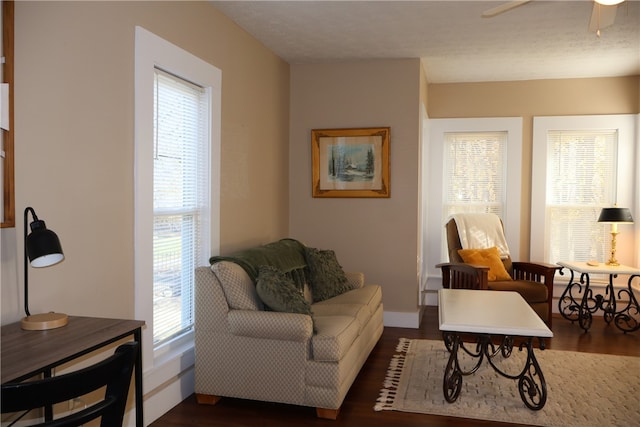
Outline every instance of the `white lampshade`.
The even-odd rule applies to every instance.
[[[625,0],[595,0],[595,2],[601,4],[601,5],[610,6],[619,4],[623,2]]]

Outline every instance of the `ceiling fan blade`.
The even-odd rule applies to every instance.
[[[486,10],[480,15],[484,18],[490,18],[513,9],[520,6],[530,2],[532,0],[513,0],[496,7]]]
[[[613,24],[615,20],[618,5],[602,5],[594,1],[589,27],[589,31],[595,32],[603,29]]]

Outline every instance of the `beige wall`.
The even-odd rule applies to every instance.
[[[420,123],[419,104],[427,102],[429,117],[524,116],[522,254],[528,254],[532,116],[537,115],[635,113],[640,111],[639,77],[627,78],[427,85],[418,59],[292,66],[289,83],[289,66],[205,2],[16,2],[16,103],[15,107],[17,228],[2,230],[2,324],[22,317],[22,209],[29,204],[60,235],[67,258],[63,264],[43,270],[30,269],[32,311],[55,310],[78,314],[131,317],[133,313],[133,107],[134,25],[140,25],[222,69],[222,189],[221,240],[223,253],[290,235],[318,247],[335,249],[345,269],[366,271],[369,280],[383,284],[386,311],[411,312],[417,309],[418,194]],[[391,199],[315,199],[311,197],[310,132],[313,128],[391,126]]]
[[[522,199],[521,240],[520,254],[523,260],[529,259],[530,245],[531,172],[533,116],[571,115],[620,114],[640,113],[640,99],[637,95],[640,88],[640,77],[553,80],[520,81],[508,82],[451,84],[429,84],[428,113],[430,118],[489,117],[523,117]]]
[[[290,234],[311,246],[335,250],[339,260],[346,270],[365,272],[368,282],[382,284],[385,312],[415,312],[418,308],[418,283],[416,265],[417,254],[418,198],[417,189],[419,160],[417,156],[419,145],[420,60],[416,59],[325,64],[291,65],[290,180]],[[311,129],[373,127],[390,126],[390,185],[391,197],[383,199],[347,199],[315,198],[311,197],[311,148],[310,135]]]
[[[78,315],[129,317],[134,315],[133,203],[134,175],[134,26],[141,26],[222,69],[222,151],[221,246],[223,252],[284,237],[288,230],[288,180],[289,66],[206,2],[15,2],[15,153],[17,228],[2,231],[2,324],[19,319],[22,315],[22,211],[28,204],[60,236],[67,260],[48,269],[30,269],[30,311],[56,310]]]

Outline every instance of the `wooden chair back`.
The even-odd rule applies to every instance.
[[[104,398],[93,405],[58,419],[46,421],[35,426],[59,427],[80,426],[94,419],[101,418],[100,427],[107,427],[122,426],[128,393],[139,346],[139,342],[128,342],[119,346],[112,356],[91,366],[69,373],[33,381],[3,384],[1,388],[1,407],[2,413],[12,413],[50,407],[55,404],[83,396],[106,386]]]
[[[445,226],[446,230],[448,254],[450,262],[455,263],[462,263],[464,262],[458,253],[458,250],[462,248],[458,230],[455,219],[450,219]],[[513,277],[513,267],[511,258],[508,257],[502,260],[508,273]]]

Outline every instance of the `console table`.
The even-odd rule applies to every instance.
[[[544,407],[547,397],[546,381],[534,353],[533,340],[538,338],[540,350],[545,348],[543,339],[553,337],[553,333],[522,297],[517,292],[461,289],[440,289],[439,294],[439,327],[443,334],[445,345],[450,355],[444,374],[443,389],[445,399],[450,403],[454,402],[459,396],[462,386],[462,377],[476,373],[485,357],[493,369],[501,376],[518,381],[518,389],[522,400],[529,409],[539,410]],[[525,341],[518,349],[526,348],[527,354],[525,365],[519,374],[515,375],[504,372],[497,364],[498,359],[510,357],[514,346],[514,337],[523,337]],[[460,349],[477,360],[476,364],[468,371],[463,371],[457,358]],[[471,335],[475,340],[470,349],[465,346],[462,335]],[[499,336],[502,342],[496,347],[491,336]]]
[[[637,331],[640,327],[640,307],[633,290],[632,284],[635,278],[640,278],[640,269],[623,265],[613,266],[603,263],[596,265],[590,265],[585,262],[557,262],[561,267],[569,269],[570,273],[569,281],[561,296],[558,305],[560,313],[565,319],[572,321],[578,320],[580,326],[586,333],[592,325],[592,314],[599,310],[603,310],[604,320],[609,324],[612,320],[616,326],[625,333]],[[609,278],[604,295],[598,294],[594,295],[590,285],[590,274],[607,274]],[[612,280],[621,274],[630,276],[627,283],[627,287],[619,289],[616,293]],[[579,273],[579,280],[575,280],[575,273]],[[629,300],[620,300],[625,294]],[[559,274],[564,274],[562,268]]]
[[[32,331],[22,330],[19,322],[1,327],[1,384],[24,381],[37,375],[51,376],[53,368],[125,338],[130,337],[141,343],[141,331],[144,321],[99,318],[70,316],[67,326],[44,331]],[[139,350],[135,363],[134,374],[135,382],[136,426],[143,427],[143,399],[141,350]],[[45,419],[52,419],[51,411],[49,407],[45,412]]]

